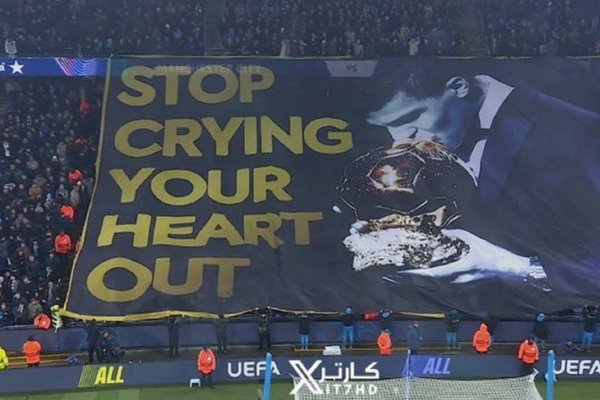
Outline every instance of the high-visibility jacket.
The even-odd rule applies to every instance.
[[[32,341],[28,341],[24,343],[23,348],[23,352],[25,356],[26,362],[28,365],[35,364],[39,363],[41,359],[41,346],[39,342],[34,340]]]
[[[78,183],[77,182],[81,181],[83,177],[82,173],[78,169],[74,169],[68,173],[68,180],[71,185],[75,185]]]
[[[479,353],[487,353],[490,347],[491,337],[489,333],[486,325],[482,323],[479,328],[475,333],[473,337],[473,346],[475,350]]]
[[[520,345],[518,354],[518,358],[524,363],[530,365],[532,365],[539,360],[539,350],[537,345],[534,341],[530,344],[527,340]]]
[[[70,252],[72,247],[71,239],[69,235],[65,233],[66,234],[60,234],[56,236],[55,241],[55,251],[60,254],[66,254]]]
[[[7,355],[5,351],[1,346],[0,348],[0,370],[3,370],[9,366],[9,361]]]
[[[391,355],[393,346],[392,347],[392,342],[390,334],[386,332],[382,332],[379,336],[377,342],[380,351],[380,355]]]
[[[74,220],[74,209],[70,205],[64,204],[66,205],[61,206],[60,211],[61,215],[66,219],[71,222],[75,221]]]
[[[210,350],[202,350],[198,353],[197,364],[199,372],[205,374],[209,374],[213,372],[216,368],[216,359],[214,353]]]
[[[41,314],[37,316],[36,316],[34,320],[34,326],[38,329],[48,330],[51,326],[51,322],[50,318],[46,315],[45,314]]]

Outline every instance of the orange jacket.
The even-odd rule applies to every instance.
[[[475,332],[473,339],[473,346],[475,350],[479,353],[488,353],[490,346],[491,338],[486,325],[482,323],[479,328],[479,330]]]
[[[75,185],[78,183],[77,182],[81,181],[83,177],[82,173],[78,169],[74,169],[68,173],[68,180],[71,185]]]
[[[51,321],[49,317],[48,316],[44,314],[39,314],[41,315],[36,316],[34,320],[34,326],[38,329],[46,330],[50,329],[51,325]]]
[[[66,254],[70,252],[72,247],[71,240],[69,235],[65,233],[66,234],[60,234],[56,236],[55,241],[55,251],[60,254]]]
[[[392,342],[390,334],[386,332],[382,332],[379,336],[377,342],[380,351],[380,355],[391,355],[392,353]]]
[[[39,363],[41,358],[41,346],[39,342],[34,340],[32,341],[28,341],[24,343],[23,348],[23,352],[26,358],[26,362],[28,365],[35,364]]]
[[[531,365],[538,361],[539,357],[539,350],[537,344],[534,342],[530,344],[526,341],[520,345],[518,357],[523,363]]]
[[[73,222],[74,218],[74,209],[69,205],[63,205],[62,207],[61,205],[60,211],[61,215],[66,219],[71,222]]]
[[[216,359],[214,353],[209,349],[207,350],[201,350],[198,354],[197,363],[198,371],[204,374],[209,374],[216,369]]]

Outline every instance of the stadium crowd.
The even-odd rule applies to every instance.
[[[466,45],[458,30],[462,9],[451,2],[440,0],[421,1],[365,0],[332,1],[306,0],[288,0],[277,2],[269,0],[254,1],[250,0],[230,0],[225,14],[219,24],[225,48],[232,54],[283,56],[353,56],[357,58],[391,56],[410,56],[459,55],[466,54]]]
[[[218,28],[224,50],[231,55],[260,55],[294,57],[321,56],[352,56],[358,58],[397,56],[466,56],[472,54],[472,47],[481,37],[491,56],[527,56],[546,55],[579,56],[600,54],[600,2],[593,0],[484,0],[480,1],[406,0],[227,0]],[[91,0],[24,0],[4,2],[0,7],[0,28],[6,53],[22,55],[72,55],[105,56],[113,54],[163,54],[204,55],[205,40],[204,36],[206,12],[204,0],[109,0],[100,2]]]
[[[32,79],[21,81],[9,81],[5,86],[6,109],[0,113],[0,219],[0,327],[10,324],[29,324],[40,313],[49,314],[50,306],[61,303],[67,288],[70,263],[75,252],[93,187],[94,172],[93,168],[98,137],[101,88],[96,80],[63,79]]]
[[[101,88],[100,80],[68,79],[7,80],[4,96],[8,100],[0,117],[0,326],[31,323],[39,313],[48,313],[52,305],[61,304],[68,282],[69,267],[76,249],[94,184],[94,163],[98,137]],[[412,0],[229,0],[219,26],[223,44],[230,54],[289,56],[351,56],[355,57],[468,55],[466,41],[459,27],[465,11],[455,3],[441,0],[416,1]],[[198,0],[112,0],[101,2],[86,0],[24,0],[3,3],[0,7],[0,27],[8,53],[39,55],[79,54],[94,55],[125,54],[199,54],[203,53],[204,3]],[[546,54],[573,55],[600,54],[600,2],[593,0],[486,0],[481,3],[486,37],[492,55],[516,56]]]
[[[599,30],[600,14],[600,2],[593,0],[485,0],[483,4],[483,14],[485,22],[485,34],[491,56],[535,56],[539,55],[582,56],[600,54],[600,34]]]
[[[203,0],[108,0],[104,1],[84,0],[25,0],[3,2],[0,6],[0,29],[6,41],[5,46],[8,54],[12,50],[21,55],[82,55],[105,56],[113,54],[174,54],[203,55]]]

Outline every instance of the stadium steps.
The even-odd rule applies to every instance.
[[[226,4],[225,0],[211,0],[206,3],[204,11],[204,31],[205,51],[205,55],[212,56],[227,55],[227,50],[223,47],[221,34],[219,28],[219,23],[226,10]]]
[[[50,354],[42,354],[41,359],[40,366],[59,366],[66,365],[66,361],[69,355],[70,354],[64,353],[54,353]],[[27,366],[24,356],[16,353],[8,353],[9,362],[10,368],[26,368]]]
[[[465,11],[461,20],[461,24],[466,41],[472,55],[478,57],[485,57],[489,56],[489,52],[487,44],[485,40],[485,30],[481,8],[481,3],[477,0],[467,0],[463,5]]]

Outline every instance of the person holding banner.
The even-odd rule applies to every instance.
[[[198,353],[197,362],[198,371],[200,372],[202,381],[202,387],[204,387],[207,383],[211,389],[214,388],[212,382],[212,375],[216,368],[216,359],[214,354],[211,349],[206,346],[205,345],[202,350]]]

